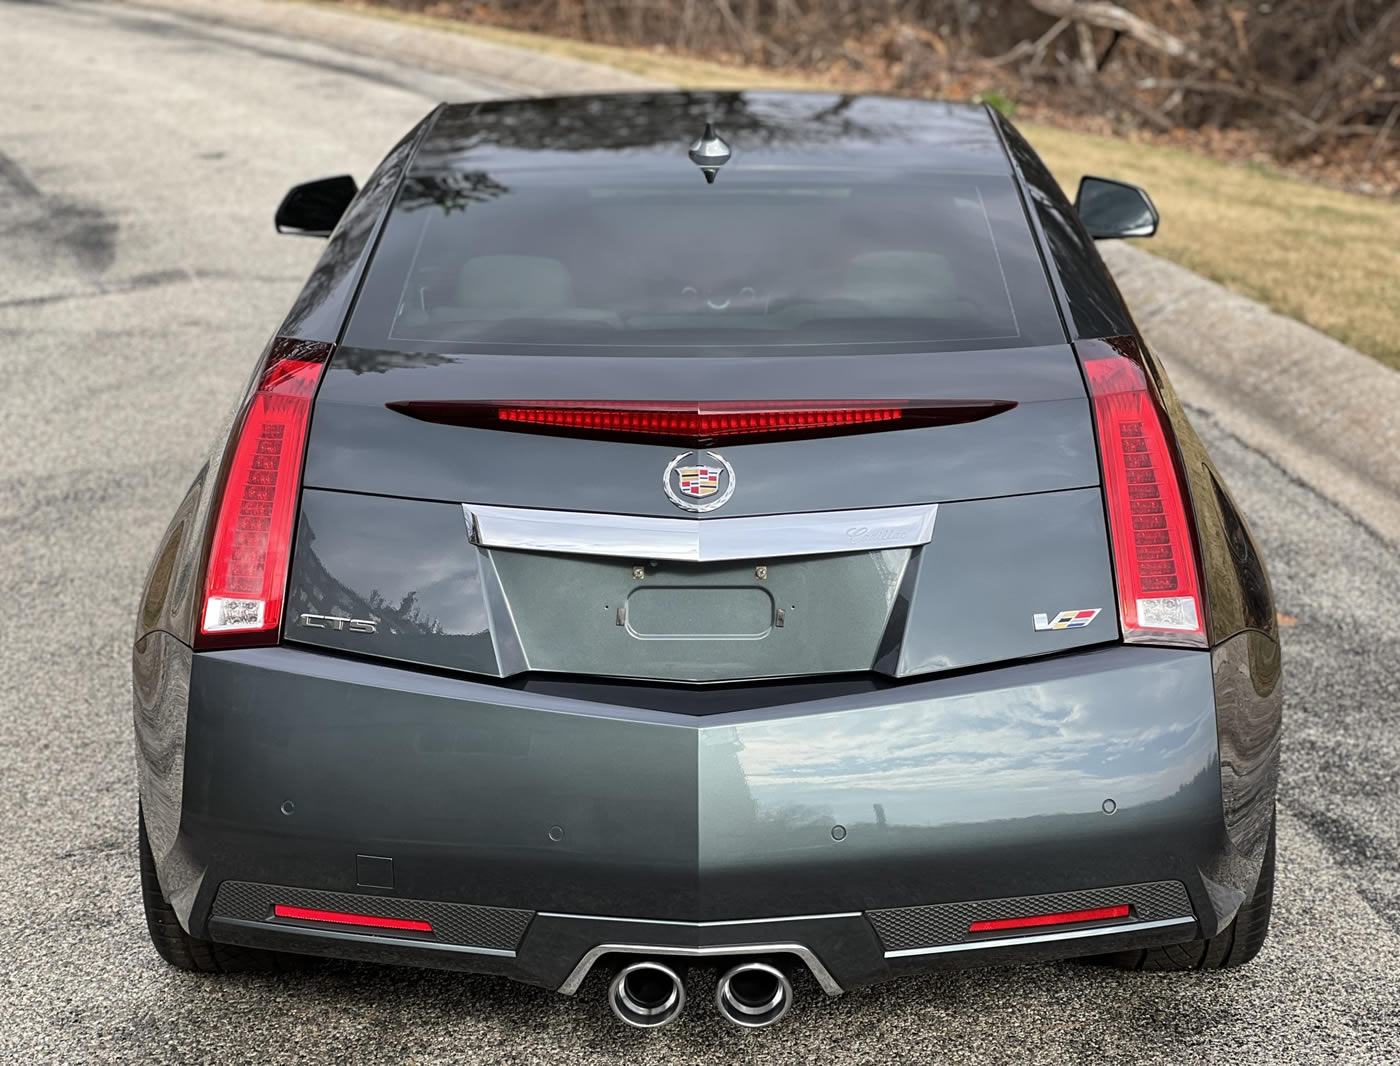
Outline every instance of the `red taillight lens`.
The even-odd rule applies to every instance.
[[[1140,643],[1164,643],[1202,646],[1206,643],[1200,585],[1190,518],[1170,430],[1139,360],[1136,343],[1127,338],[1103,342],[1080,342],[1079,347],[1094,408],[1117,580],[1121,623],[1125,640]]]
[[[200,649],[276,643],[279,628],[307,428],[314,393],[331,350],[331,345],[278,338],[269,349],[257,386],[244,411],[228,457],[211,540],[196,645]]]
[[[276,904],[274,908],[274,916],[284,918],[333,924],[422,932],[433,932],[432,926],[428,921],[396,918],[348,912],[329,911]]]
[[[1014,407],[1015,401],[950,399],[946,400],[762,401],[671,402],[667,401],[546,401],[540,402],[400,401],[387,404],[391,409],[430,422],[484,428],[524,430],[573,436],[677,444],[746,443],[978,421]]]

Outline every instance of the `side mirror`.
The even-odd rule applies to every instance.
[[[1091,237],[1097,239],[1147,237],[1154,235],[1158,227],[1159,215],[1148,194],[1138,186],[1099,177],[1086,176],[1081,179],[1075,203],[1076,211]]]
[[[284,197],[275,214],[275,226],[278,233],[323,237],[329,236],[359,190],[352,176],[342,175],[296,185]]]

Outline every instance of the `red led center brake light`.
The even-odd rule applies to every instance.
[[[274,910],[274,917],[294,919],[334,924],[432,933],[433,928],[429,922],[347,912],[330,911],[276,904]]]
[[[969,932],[973,933],[1079,923],[1129,917],[1132,909],[1127,905],[1114,906],[1013,918],[971,922]]]
[[[1131,337],[1077,343],[1094,409],[1104,482],[1123,635],[1127,642],[1204,646],[1206,642],[1198,567],[1185,487],[1178,469],[1174,436],[1143,368],[1143,357]]]
[[[313,397],[332,348],[327,344],[278,337],[267,350],[257,384],[244,409],[225,462],[225,476],[218,500],[205,576],[205,586],[195,646],[201,649],[275,643],[279,629],[307,430]]]
[[[973,399],[940,400],[734,401],[677,402],[665,401],[400,401],[387,404],[391,409],[421,420],[454,425],[598,438],[682,444],[741,443],[845,434],[919,426],[955,424],[980,420],[1016,406],[1013,401]]]
[[[721,438],[749,434],[779,433],[792,430],[825,429],[894,421],[903,417],[903,408],[892,403],[875,402],[869,405],[847,405],[840,407],[788,406],[740,407],[728,410],[712,408],[690,410],[661,407],[612,408],[579,406],[523,407],[497,405],[496,417],[503,422],[585,429],[600,429],[691,438]]]

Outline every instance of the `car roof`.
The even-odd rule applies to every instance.
[[[886,96],[788,92],[655,92],[524,99],[443,105],[426,132],[409,169],[416,176],[444,175],[452,172],[575,167],[639,175],[693,166],[686,152],[711,123],[733,152],[722,173],[780,171],[790,168],[900,170],[1006,175],[1012,171],[999,135],[984,106]]]

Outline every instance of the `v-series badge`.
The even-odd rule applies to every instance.
[[[352,619],[334,616],[328,616],[312,614],[301,614],[298,619],[298,624],[305,627],[316,628],[325,628],[372,634],[377,632],[377,624],[374,620],[360,619]]]
[[[1046,614],[1033,614],[1034,630],[1044,631],[1079,628],[1089,625],[1102,610],[1097,608],[1091,609],[1062,611],[1051,620]]]

